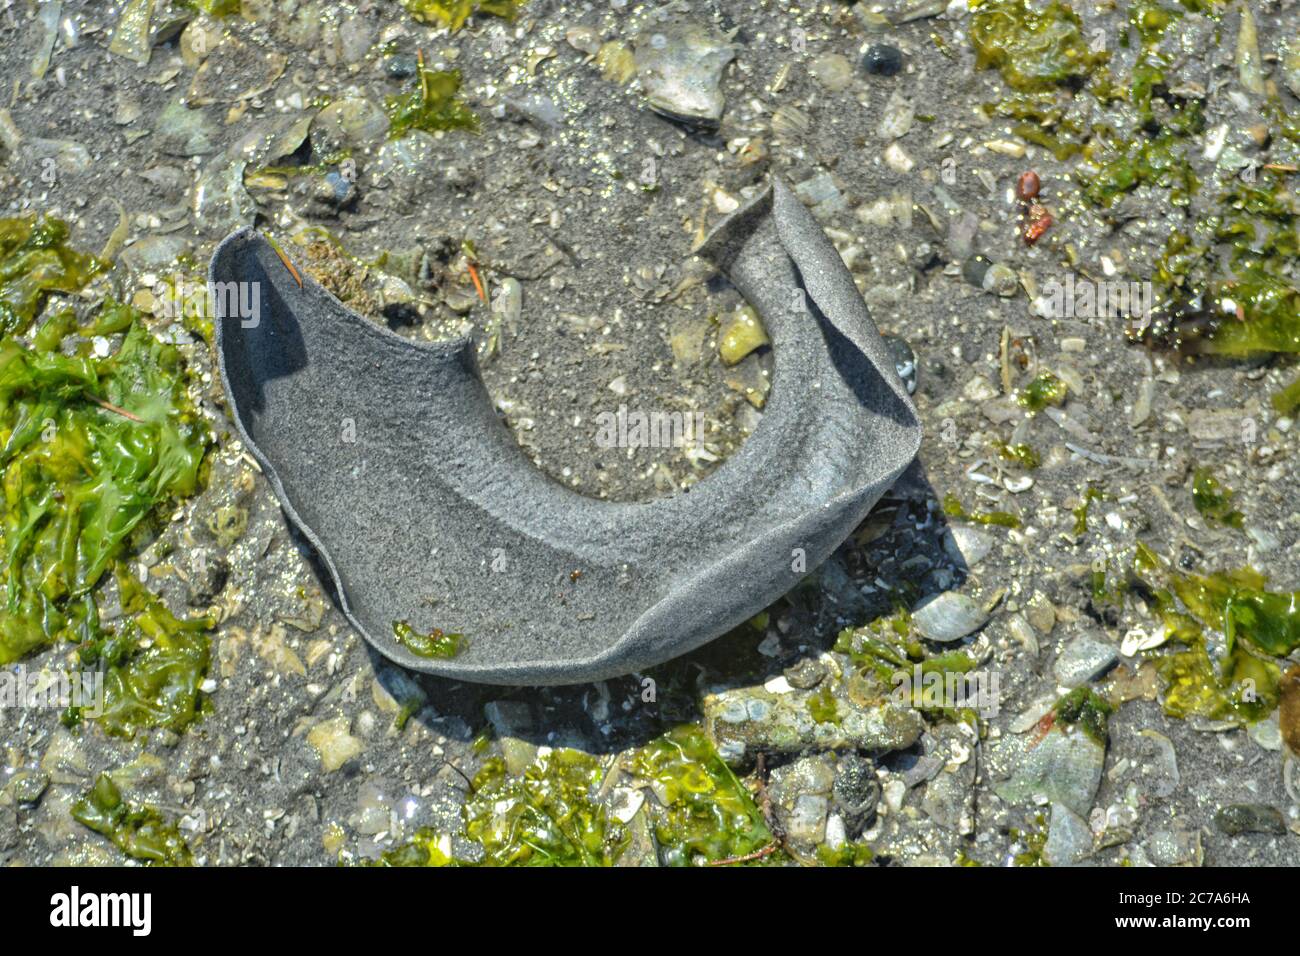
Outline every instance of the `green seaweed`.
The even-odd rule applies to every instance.
[[[464,806],[466,836],[483,846],[485,865],[607,866],[617,861],[629,839],[625,828],[592,799],[592,794],[605,775],[598,758],[575,750],[557,750],[541,756],[518,777],[509,776],[501,757],[490,758],[473,780],[473,792]]]
[[[138,524],[162,502],[194,493],[207,440],[205,428],[189,404],[176,348],[159,342],[130,316],[131,325],[119,350],[109,357],[71,356],[23,345],[13,338],[0,341],[0,449],[6,507],[3,525],[5,604],[0,613],[0,662],[10,662],[53,638],[66,627],[65,605],[92,590]],[[108,305],[104,312],[125,316],[124,307]]]
[[[73,818],[90,829],[108,838],[127,856],[150,865],[189,866],[193,863],[190,849],[174,824],[169,824],[156,809],[147,806],[136,807],[125,801],[116,785],[108,775],[101,773],[90,790],[74,804],[71,813]]]
[[[1095,741],[1104,745],[1108,737],[1108,722],[1113,710],[1112,705],[1089,687],[1081,687],[1072,691],[1057,701],[1052,710],[1055,724],[1078,728]]]
[[[1079,505],[1072,509],[1072,513],[1075,519],[1073,527],[1073,533],[1077,538],[1087,533],[1091,505],[1093,501],[1104,500],[1106,496],[1104,492],[1093,485],[1089,485],[1083,494]]]
[[[620,862],[631,842],[631,825],[618,821],[598,792],[607,778],[601,759],[575,750],[544,751],[520,774],[510,775],[500,757],[490,757],[473,779],[471,793],[461,811],[466,837],[482,850],[481,859],[465,859],[450,853],[448,835],[423,828],[408,842],[385,853],[378,862],[390,866],[610,866]],[[717,754],[705,733],[697,725],[682,725],[625,756],[622,769],[651,793],[641,812],[652,830],[658,862],[663,865],[695,865],[736,861],[762,853],[764,861],[782,862],[784,855],[774,851],[773,838],[750,794]]]
[[[187,380],[178,348],[158,341],[145,327],[142,313],[108,299],[81,325],[73,308],[57,310],[37,322],[51,293],[75,294],[107,265],[66,247],[67,227],[57,219],[0,219],[0,420],[0,479],[3,483],[4,511],[0,526],[4,599],[0,609],[0,663],[9,663],[62,639],[76,643],[81,664],[101,671],[104,708],[93,712],[82,703],[63,715],[69,725],[94,715],[108,733],[127,736],[144,727],[185,728],[202,709],[199,689],[209,661],[208,619],[180,622],[126,568],[122,559],[162,505],[196,493],[210,435],[187,394]],[[113,629],[101,626],[95,593],[108,570],[115,569],[123,620]],[[96,336],[120,337],[116,350],[101,356],[91,345]]]
[[[216,624],[208,617],[179,621],[156,596],[119,565],[116,576],[123,611],[128,615],[119,628],[80,645],[79,654],[82,664],[102,668],[103,710],[96,718],[107,734],[129,737],[146,728],[164,728],[180,733],[201,714],[204,702],[200,689],[210,662],[209,632]]]
[[[968,512],[958,498],[953,493],[946,493],[943,499],[942,506],[945,515],[954,519],[986,525],[1000,526],[1014,529],[1021,527],[1021,521],[1016,515],[1003,511],[994,511],[974,513]]]
[[[390,118],[390,138],[399,139],[414,130],[433,132],[456,130],[478,131],[480,121],[470,108],[458,96],[461,83],[460,70],[434,71],[419,67],[419,80],[408,92],[386,98],[386,111]]]
[[[1027,470],[1037,469],[1041,463],[1040,457],[1032,447],[1026,443],[1008,444],[1004,442],[999,442],[996,447],[1001,457],[1005,460],[1014,462]]]
[[[1300,408],[1300,376],[1273,396],[1271,402],[1275,410],[1282,416],[1294,416]]]
[[[462,28],[471,15],[484,14],[512,21],[526,0],[402,0],[403,5],[413,18],[421,22],[444,26],[454,32]]]
[[[109,264],[93,256],[74,251],[67,245],[68,227],[64,222],[49,217],[33,215],[14,219],[0,219],[0,334],[7,335],[26,327],[42,310],[50,292],[76,293],[94,277],[107,270]]]
[[[826,843],[818,844],[816,855],[819,865],[826,867],[864,867],[869,866],[874,862],[875,853],[869,846],[863,843],[845,842],[833,849]]]
[[[1300,252],[1300,204],[1282,172],[1287,163],[1296,161],[1278,146],[1300,147],[1300,133],[1275,99],[1264,107],[1277,169],[1262,168],[1247,182],[1233,175],[1221,189],[1212,210],[1167,240],[1152,277],[1159,291],[1159,321],[1142,335],[1148,343],[1230,357],[1300,352],[1300,293],[1292,266]]]
[[[1080,29],[1081,20],[1068,4],[1054,0],[1040,11],[1033,9],[1023,0],[984,0],[972,8],[969,35],[975,50],[977,68],[998,68],[1007,86],[1024,91],[1041,91],[1064,84],[1084,82],[1094,69],[1108,58],[1105,53],[1090,51]]]
[[[641,748],[629,763],[630,772],[648,782],[657,804],[649,810],[662,865],[679,866],[713,863],[745,857],[769,847],[774,839],[750,794],[715,751],[706,734],[696,725],[683,725]]]
[[[1212,521],[1238,529],[1243,527],[1244,518],[1241,512],[1232,508],[1234,493],[1231,489],[1221,484],[1212,474],[1208,468],[1202,466],[1195,469],[1193,475],[1193,502],[1196,509],[1201,515]]]
[[[465,643],[462,635],[458,633],[445,633],[436,627],[429,634],[421,634],[405,621],[393,621],[392,628],[395,636],[402,644],[418,656],[428,658],[449,659],[455,657],[464,649]]]
[[[829,686],[824,685],[818,692],[809,696],[807,703],[807,708],[814,721],[819,724],[828,723],[835,723],[839,717],[837,704]]]
[[[1050,406],[1058,406],[1064,402],[1067,392],[1067,385],[1051,371],[1043,371],[1033,378],[1019,393],[1017,397],[1019,404],[1032,412],[1038,412]]]
[[[1163,706],[1169,715],[1246,722],[1261,720],[1276,708],[1280,699],[1281,667],[1268,657],[1281,659],[1300,646],[1300,592],[1273,592],[1266,590],[1267,579],[1259,572],[1247,568],[1201,576],[1169,570],[1146,545],[1139,545],[1132,568],[1137,591],[1163,621],[1168,641],[1181,645],[1183,649],[1159,656],[1153,663],[1167,683]],[[1206,631],[1217,631],[1225,637],[1217,661],[1211,657]]]
[[[1108,207],[1121,195],[1140,186],[1156,186],[1170,191],[1170,202],[1177,206],[1186,206],[1200,186],[1186,155],[1187,146],[1180,132],[1165,132],[1153,138],[1140,138],[1119,147],[1107,149],[1097,162],[1098,168],[1081,174],[1084,185],[1084,195],[1097,206]]]
[[[242,0],[182,0],[177,6],[198,11],[217,17],[225,17],[239,15],[242,11]]]
[[[6,257],[0,287],[6,335],[0,340],[0,452],[5,508],[0,530],[3,553],[4,604],[0,608],[0,663],[8,663],[63,636],[78,643],[92,637],[86,599],[142,521],[164,502],[196,492],[208,433],[186,394],[186,380],[177,347],[159,342],[142,326],[143,315],[126,306],[107,301],[85,328],[78,328],[73,310],[57,311],[37,327],[28,344],[16,336],[38,316],[49,291],[72,292],[98,271],[95,261],[65,249],[66,228],[58,220],[0,220],[0,237],[26,236]],[[92,336],[124,334],[116,352],[100,358],[90,349]],[[61,351],[62,341],[73,336],[71,352]]]

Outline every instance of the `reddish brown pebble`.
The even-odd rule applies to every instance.
[[[1030,200],[1037,196],[1039,193],[1041,183],[1038,175],[1032,171],[1027,171],[1020,176],[1017,182],[1016,193],[1018,198],[1025,201]]]
[[[1042,236],[1053,223],[1053,218],[1046,208],[1034,202],[1030,208],[1023,232],[1023,238],[1026,244],[1032,245]]]

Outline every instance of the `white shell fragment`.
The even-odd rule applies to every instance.
[[[638,76],[650,107],[664,116],[690,124],[716,127],[719,123],[726,103],[720,85],[723,70],[735,57],[735,47],[709,28],[689,20],[674,20],[644,32],[636,39],[634,52]]]

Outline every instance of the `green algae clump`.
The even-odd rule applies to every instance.
[[[968,512],[960,500],[952,492],[944,495],[942,503],[942,509],[945,515],[954,519],[986,525],[992,525],[1016,529],[1021,526],[1020,518],[1009,512],[1001,511],[979,512]]]
[[[89,595],[141,522],[163,502],[195,493],[208,440],[207,430],[189,401],[178,348],[158,341],[143,325],[143,315],[126,306],[107,301],[89,325],[79,329],[72,309],[61,310],[40,323],[27,342],[18,337],[38,315],[50,291],[71,292],[99,271],[96,261],[65,248],[66,226],[56,220],[0,220],[4,264],[0,271],[0,322],[6,335],[0,340],[0,481],[3,485],[4,513],[0,525],[4,603],[0,607],[0,664],[8,663],[63,636],[78,642],[92,638]],[[116,353],[100,357],[90,345],[92,336],[124,335]],[[60,347],[71,336],[70,351]]]
[[[60,219],[33,216],[0,220],[0,334],[8,335],[25,327],[40,313],[50,292],[76,293],[94,277],[107,270],[107,263],[91,255],[76,252],[67,246],[68,228]]]
[[[1196,509],[1201,515],[1213,521],[1239,529],[1243,528],[1244,516],[1232,507],[1233,491],[1220,483],[1206,467],[1197,467],[1193,475],[1193,502]]]
[[[591,797],[605,775],[598,758],[567,748],[542,755],[518,777],[509,776],[501,757],[490,758],[474,778],[473,791],[463,810],[467,837],[483,846],[485,865],[610,866],[619,858],[629,839],[625,828]]]
[[[71,811],[73,818],[90,829],[108,838],[127,856],[151,865],[189,866],[193,863],[190,849],[175,826],[166,822],[158,811],[150,807],[135,807],[125,801],[116,785],[108,775],[100,773],[91,790],[75,803]]]
[[[1052,713],[1056,724],[1080,728],[1089,738],[1102,745],[1106,743],[1108,735],[1108,721],[1114,709],[1110,703],[1088,687],[1080,687],[1058,700],[1054,706]]]
[[[1265,719],[1278,705],[1281,698],[1281,668],[1278,661],[1300,646],[1300,592],[1273,592],[1266,590],[1266,577],[1250,568],[1199,576],[1168,571],[1163,587],[1155,588],[1139,575],[1163,571],[1163,566],[1151,550],[1140,544],[1134,563],[1134,580],[1142,597],[1163,622],[1168,639],[1184,646],[1181,650],[1159,656],[1153,663],[1167,685],[1163,704],[1167,714],[1184,718],[1193,716],[1246,723]],[[1212,658],[1206,632],[1215,630],[1223,635],[1222,649]]]
[[[970,38],[975,49],[977,68],[997,67],[1008,86],[1021,91],[1042,91],[1067,83],[1082,83],[1107,55],[1090,51],[1080,29],[1081,21],[1070,5],[1054,0],[1040,12],[1031,9],[1025,0],[986,0],[972,7]]]
[[[629,770],[649,783],[658,805],[650,810],[661,863],[674,867],[735,860],[762,851],[770,845],[774,839],[750,794],[718,754],[701,728],[684,724],[642,748],[631,761]]]
[[[406,621],[394,621],[392,625],[393,633],[400,643],[418,656],[426,658],[449,659],[458,655],[464,648],[463,634],[455,633],[445,633],[436,627],[429,634],[423,634],[417,631]]]
[[[512,21],[525,0],[402,0],[403,5],[416,21],[444,26],[453,32],[460,30],[472,14],[485,14]]]
[[[97,716],[108,733],[128,736],[143,727],[182,729],[200,712],[199,688],[208,667],[208,619],[179,622],[153,594],[124,570],[123,557],[161,505],[196,493],[210,434],[187,394],[188,383],[178,347],[155,339],[137,310],[109,300],[82,324],[73,308],[60,309],[36,324],[51,293],[76,294],[108,264],[67,248],[67,225],[51,218],[0,219],[0,476],[5,502],[0,524],[2,603],[0,607],[0,664],[8,664],[62,639],[76,644],[81,664],[101,671],[104,707],[97,713],[82,705],[67,712],[66,722]],[[113,629],[100,624],[96,593],[108,569],[115,569],[124,620]],[[116,351],[96,349],[95,338],[118,338]]]
[[[1042,371],[1021,390],[1017,397],[1019,404],[1032,412],[1038,412],[1050,406],[1058,406],[1064,402],[1067,392],[1067,385],[1052,372]]]
[[[483,850],[481,860],[462,859],[452,853],[449,835],[423,828],[409,841],[385,853],[377,863],[388,866],[612,866],[621,862],[633,841],[633,829],[639,821],[653,833],[653,863],[670,866],[780,860],[772,836],[750,794],[721,759],[700,727],[684,724],[625,756],[621,768],[607,768],[599,758],[576,750],[543,751],[521,774],[508,774],[503,758],[489,757],[472,781],[471,791],[461,811],[466,837]],[[625,824],[615,815],[601,793],[610,772],[623,772],[652,795],[633,820]]]
[[[103,713],[97,716],[105,732],[117,736],[131,736],[139,729],[161,727],[180,733],[202,712],[203,700],[200,689],[210,662],[209,630],[215,625],[209,617],[178,621],[158,597],[147,590],[139,581],[119,567],[116,577],[124,611],[129,615],[119,630],[79,648],[83,664],[103,667]]]
[[[452,130],[478,131],[480,121],[470,108],[458,96],[461,84],[460,70],[432,71],[420,66],[419,81],[408,92],[386,98],[386,110],[391,121],[390,134],[391,139],[399,139],[415,129],[431,133]]]
[[[159,342],[130,316],[131,325],[118,352],[103,359],[25,346],[10,337],[0,342],[0,460],[5,500],[3,536],[5,603],[0,612],[0,663],[7,663],[48,642],[68,627],[67,605],[91,591],[139,523],[164,501],[193,494],[197,487],[200,463],[207,446],[206,430],[188,403],[176,348]],[[68,632],[70,640],[86,637]]]

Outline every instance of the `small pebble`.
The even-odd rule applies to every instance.
[[[1041,184],[1039,176],[1034,171],[1027,171],[1020,176],[1017,182],[1016,191],[1017,197],[1025,202],[1038,196]]]
[[[1236,836],[1248,833],[1264,833],[1282,836],[1286,831],[1285,820],[1281,812],[1274,807],[1261,804],[1236,804],[1223,807],[1214,815],[1214,822],[1221,831],[1232,836]]]
[[[962,267],[962,274],[964,279],[973,286],[983,288],[984,280],[993,263],[985,257],[980,255],[976,255],[966,260]]]
[[[1016,294],[1019,284],[1016,273],[1006,265],[999,263],[993,263],[985,273],[981,285],[985,291],[994,293],[1001,297],[1011,297]]]
[[[387,59],[385,63],[385,69],[387,76],[393,79],[407,79],[416,75],[418,68],[417,56],[409,54],[395,54]]]
[[[896,47],[889,44],[880,43],[871,45],[865,52],[862,59],[862,67],[865,72],[871,75],[882,76],[895,76],[901,71],[903,64],[903,56],[901,51]]]

